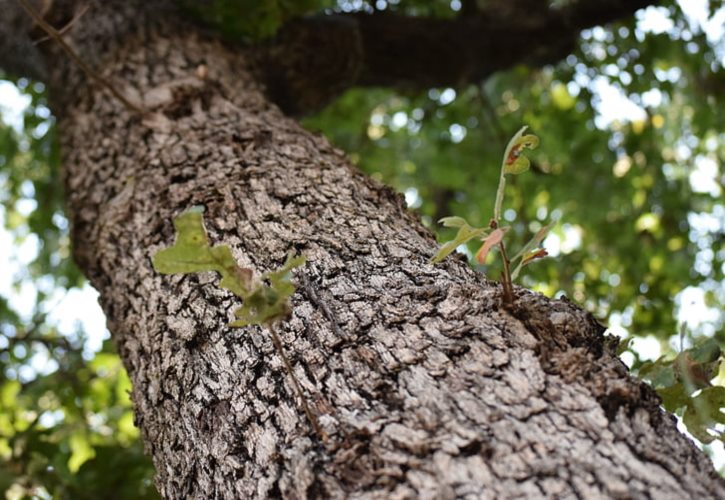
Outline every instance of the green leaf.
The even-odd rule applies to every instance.
[[[261,324],[283,318],[289,313],[288,299],[296,289],[290,281],[291,271],[304,264],[305,260],[303,256],[294,257],[290,254],[281,268],[263,274],[261,279],[269,284],[254,281],[251,269],[239,267],[227,245],[210,246],[203,222],[203,207],[194,207],[174,218],[174,225],[177,231],[176,241],[173,246],[157,252],[152,259],[154,267],[161,274],[183,274],[212,271],[218,272],[222,277],[219,285],[243,299],[243,305],[235,311],[236,320],[230,326],[240,327],[252,324]]]
[[[678,409],[688,405],[690,401],[690,397],[686,392],[682,383],[678,383],[668,387],[658,388],[656,391],[663,401],[663,405],[668,411],[673,412],[677,411]]]
[[[262,278],[268,281],[269,285],[262,285],[258,287],[244,301],[244,305],[235,311],[235,315],[238,319],[229,325],[235,327],[241,327],[253,324],[262,324],[281,319],[288,315],[290,311],[288,300],[295,292],[295,288],[290,279],[292,270],[304,264],[305,260],[304,256],[294,257],[290,254],[281,268],[264,274]]]
[[[429,261],[431,263],[437,263],[443,260],[449,255],[454,252],[458,245],[455,239],[451,241],[447,242],[440,247],[438,251]]]
[[[177,236],[175,244],[171,247],[157,252],[152,258],[152,263],[156,271],[162,274],[185,274],[199,272],[217,271],[222,275],[220,286],[243,298],[247,296],[252,285],[252,271],[238,266],[228,246],[224,245],[210,246],[208,240],[207,233],[203,223],[203,207],[196,206],[177,216],[174,220]]]
[[[688,431],[703,443],[709,443],[716,439],[723,439],[723,434],[714,428],[717,424],[721,424],[725,423],[725,413],[722,411],[725,406],[725,387],[719,386],[714,386],[702,390],[697,396],[692,398],[691,402],[688,406],[683,417],[683,422],[687,427]]]
[[[264,286],[257,289],[249,296],[245,300],[242,306],[235,311],[235,315],[238,319],[229,324],[233,327],[242,327],[257,324],[263,324],[273,320],[285,317],[289,312],[289,308],[286,301],[287,296],[283,298],[275,290],[269,287]]]
[[[429,263],[437,263],[443,260],[459,246],[466,243],[476,237],[484,237],[488,232],[489,228],[478,228],[470,226],[465,219],[458,217],[445,217],[439,221],[447,227],[459,227],[459,230],[455,238],[441,246],[437,253],[430,259]]]
[[[524,126],[519,130],[509,142],[505,151],[502,164],[502,169],[504,174],[512,174],[517,175],[526,171],[530,165],[529,159],[521,155],[524,148],[535,149],[539,143],[539,139],[535,134],[523,135],[528,126]]]
[[[439,222],[445,227],[456,228],[460,228],[468,224],[464,218],[456,216],[452,216],[448,217],[440,218]]]
[[[306,261],[306,258],[302,255],[294,257],[289,253],[282,267],[277,270],[268,272],[263,275],[263,278],[269,281],[272,288],[276,290],[279,293],[291,296],[294,292],[295,288],[290,281],[292,270],[303,265]]]
[[[699,389],[711,386],[710,382],[718,372],[721,359],[721,351],[719,343],[716,339],[712,338],[697,346],[682,352],[674,360],[673,365],[678,378],[683,381],[689,392],[693,392]]]
[[[324,0],[210,0],[203,2],[195,2],[191,0],[183,0],[181,4],[186,13],[194,18],[205,22],[232,40],[247,39],[254,41],[262,40],[274,35],[282,24],[289,19],[334,6],[334,3]]]
[[[548,252],[543,247],[538,249],[534,250],[523,256],[521,262],[521,266],[526,266],[531,262],[548,256]]]
[[[548,234],[558,221],[555,220],[540,228],[536,233],[524,246],[511,260],[513,262],[531,251],[536,247],[541,244]]]
[[[649,380],[655,389],[670,387],[676,383],[677,383],[678,379],[672,365],[673,364],[672,360],[668,360],[664,356],[653,362],[648,362],[643,364],[639,371],[638,375],[642,378]]]
[[[617,356],[621,356],[623,353],[629,349],[631,344],[634,339],[634,337],[628,337],[624,339],[620,338],[618,344],[617,343],[616,354]]]
[[[720,358],[722,352],[719,341],[715,338],[711,338],[699,345],[689,349],[689,357],[695,362],[702,364],[712,363]]]
[[[645,363],[640,369],[639,376],[648,379],[662,399],[664,408],[672,412],[685,408],[683,422],[691,434],[704,443],[723,438],[723,434],[715,429],[714,425],[725,423],[725,414],[722,410],[725,405],[725,386],[710,386],[710,381],[718,371],[721,358],[720,346],[715,339],[710,339],[704,343],[682,352],[672,361],[663,357],[654,362]]]
[[[494,207],[494,219],[497,223],[500,219],[505,191],[506,181],[505,174],[512,174],[516,175],[528,170],[530,164],[528,158],[521,156],[523,148],[535,149],[538,145],[540,139],[534,135],[523,135],[528,126],[524,126],[512,137],[507,146],[502,161],[499,180]]]
[[[68,468],[72,473],[76,473],[85,462],[91,459],[95,456],[95,451],[89,442],[85,432],[83,430],[72,434],[69,440],[69,446],[71,450],[71,455],[68,461]]]

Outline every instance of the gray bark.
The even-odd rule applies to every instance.
[[[137,424],[158,471],[157,487],[166,498],[455,498],[725,498],[725,487],[706,456],[676,430],[674,419],[660,409],[655,393],[630,377],[596,320],[575,305],[517,289],[517,307],[510,312],[499,307],[501,289],[455,258],[435,267],[426,262],[436,249],[434,238],[406,208],[400,196],[362,175],[323,138],[306,132],[266,99],[243,55],[169,24],[156,29],[137,16],[133,30],[98,12],[84,17],[70,33],[76,46],[112,83],[148,108],[143,116],[134,115],[57,54],[48,83],[55,96],[76,259],[99,292],[108,323],[132,382]],[[212,242],[229,244],[241,264],[262,272],[280,264],[291,249],[303,253],[309,261],[298,273],[293,316],[279,328],[283,343],[309,401],[331,441],[324,443],[312,432],[267,332],[258,328],[233,329],[227,326],[238,300],[218,288],[216,275],[161,276],[152,269],[149,256],[173,243],[172,218],[183,210],[201,203]],[[105,36],[101,52],[93,42]]]

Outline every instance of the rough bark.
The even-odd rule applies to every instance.
[[[72,29],[73,42],[119,88],[143,101],[147,114],[133,115],[59,57],[49,79],[61,137],[68,202],[77,261],[98,291],[113,335],[132,381],[137,423],[156,466],[158,490],[167,498],[418,498],[523,498],[724,498],[725,488],[706,456],[677,431],[673,418],[662,411],[652,390],[630,378],[594,318],[566,300],[551,300],[519,288],[515,311],[500,309],[500,289],[455,258],[437,267],[427,263],[436,246],[433,237],[405,207],[401,197],[360,174],[326,140],[302,129],[267,100],[243,56],[170,24],[155,28],[136,17],[133,30],[123,23],[125,3],[119,1],[115,17],[87,16]],[[331,439],[325,444],[312,432],[267,332],[257,328],[233,329],[226,326],[238,301],[217,287],[217,275],[160,277],[151,267],[150,255],[173,242],[172,218],[182,210],[200,204],[206,207],[205,217],[212,241],[229,244],[241,264],[263,271],[279,265],[292,248],[306,255],[309,263],[297,273],[293,315],[280,329],[284,345],[311,404]],[[97,50],[97,37],[117,33]]]

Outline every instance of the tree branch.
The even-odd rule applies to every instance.
[[[386,86],[404,89],[423,89],[431,87],[457,86],[480,81],[497,71],[519,64],[538,66],[558,61],[574,50],[579,31],[630,16],[638,9],[658,2],[654,0],[581,0],[559,8],[547,7],[547,3],[540,0],[509,0],[505,2],[494,2],[476,12],[468,8],[465,14],[453,19],[411,17],[389,12],[360,13],[308,18],[294,21],[281,30],[278,37],[263,52],[263,66],[267,68],[272,97],[289,113],[313,112],[350,86]]]
[[[42,30],[63,49],[66,53],[86,74],[91,79],[96,81],[104,87],[130,110],[140,114],[144,112],[142,108],[130,101],[107,80],[87,64],[75,51],[71,46],[66,43],[62,36],[56,29],[43,19],[42,15],[36,12],[27,0],[17,0],[20,5]]]
[[[0,12],[2,12],[2,21],[0,21],[0,71],[5,72],[12,77],[27,77],[41,79],[47,77],[47,69],[38,49],[34,44],[29,35],[32,25],[32,20],[22,9],[19,3],[14,0],[0,0]]]

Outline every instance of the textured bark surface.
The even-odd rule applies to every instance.
[[[76,70],[63,60],[53,70],[50,88],[56,92],[70,216],[73,224],[76,258],[100,294],[109,325],[132,380],[137,422],[158,471],[157,486],[166,498],[457,498],[724,498],[725,487],[705,455],[677,431],[673,419],[659,409],[656,395],[629,376],[594,319],[573,304],[518,290],[518,306],[512,313],[498,308],[500,289],[454,258],[437,267],[426,263],[437,247],[431,234],[406,210],[402,198],[360,174],[327,141],[300,128],[266,100],[241,56],[187,32],[175,34],[172,26],[166,31],[121,29],[120,42],[107,42],[100,54],[88,55],[123,91],[142,99],[148,113],[136,117],[98,88],[85,85]],[[217,287],[217,275],[161,276],[153,271],[149,256],[173,242],[172,217],[192,205],[203,205],[211,240],[228,244],[241,264],[262,272],[280,264],[291,249],[303,253],[309,261],[298,273],[293,316],[279,330],[296,374],[331,441],[323,444],[311,430],[267,332],[258,328],[232,329],[226,326],[238,301]],[[102,20],[88,15],[74,28],[78,50],[93,51],[94,31],[109,30]]]

